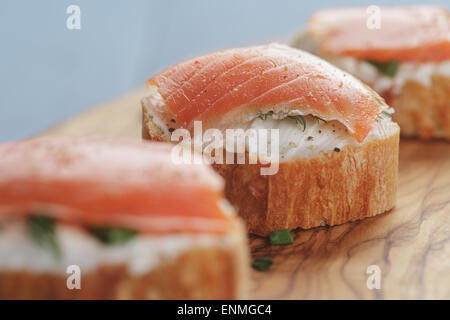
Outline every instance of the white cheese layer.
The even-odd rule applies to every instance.
[[[337,57],[333,58],[328,58],[331,63],[348,72],[367,83],[369,83],[376,91],[381,92],[391,89],[394,94],[398,94],[405,83],[410,81],[419,83],[425,86],[430,87],[432,83],[432,75],[441,75],[450,78],[450,61],[446,61],[433,63],[424,63],[402,62],[399,65],[394,77],[385,76],[379,72],[377,68],[366,61],[348,57]]]
[[[69,265],[78,265],[82,273],[94,270],[101,265],[126,265],[130,274],[136,276],[147,273],[164,261],[177,258],[181,254],[193,248],[214,247],[231,247],[231,237],[227,236],[179,234],[172,234],[159,236],[151,235],[139,235],[124,244],[116,245],[105,245],[82,229],[62,224],[58,224],[56,228],[56,239],[63,255],[57,260],[49,249],[41,247],[31,236],[26,224],[23,220],[9,220],[0,222],[0,271],[26,271],[32,273],[53,273],[64,275]]]
[[[280,119],[274,119],[269,116],[264,120],[257,118],[247,125],[245,129],[279,129],[279,153],[281,161],[286,160],[286,161],[297,158],[304,158],[316,156],[325,151],[339,150],[349,145],[357,145],[358,143],[350,133],[346,127],[337,121],[320,121],[309,116],[305,116],[306,126],[296,122],[296,120],[288,118]],[[380,139],[390,136],[396,132],[397,128],[396,124],[387,116],[383,116],[381,119],[377,120],[365,141],[362,143],[375,139]],[[275,142],[269,139],[269,145]],[[269,133],[268,138],[272,137]]]
[[[337,149],[341,149],[348,145],[354,145],[358,143],[344,125],[338,121],[331,121],[325,122],[309,116],[304,116],[306,123],[305,127],[292,118],[286,118],[287,114],[283,113],[266,116],[264,120],[256,116],[253,120],[228,129],[242,129],[243,131],[239,136],[245,136],[245,150],[251,154],[253,154],[252,150],[249,146],[249,138],[255,136],[259,139],[258,129],[267,129],[267,150],[269,154],[274,142],[271,135],[270,130],[277,129],[279,133],[279,156],[281,161],[304,157],[313,157],[324,151],[328,151]],[[143,100],[144,107],[153,117],[152,121],[168,135],[163,137],[170,141],[170,135],[168,125],[168,121],[162,121],[159,115],[163,107],[162,98],[159,93],[152,88],[152,96]],[[395,133],[398,128],[396,124],[392,122],[391,118],[382,114],[375,124],[364,142],[373,139],[384,138],[390,136]],[[376,68],[367,63],[358,65],[363,69],[367,67],[366,74],[368,81],[377,75],[372,73],[377,72]],[[222,140],[220,145],[227,146],[227,137],[226,130],[220,130]],[[207,150],[204,148],[211,142],[204,139],[200,145],[199,152]],[[239,149],[231,141],[231,147],[226,150],[232,153]],[[292,116],[301,114],[300,112],[294,110],[288,114]],[[202,133],[204,136],[206,130],[204,127]],[[199,138],[194,135],[192,141]],[[255,132],[249,132],[248,129],[253,129]]]

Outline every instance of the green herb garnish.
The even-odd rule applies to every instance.
[[[285,245],[292,244],[294,241],[291,233],[289,229],[282,229],[284,230],[280,230],[272,231],[270,234],[270,241],[272,245]]]
[[[122,244],[130,240],[137,235],[137,231],[132,229],[112,227],[93,227],[89,229],[90,233],[103,243],[113,245]]]
[[[306,127],[306,121],[303,116],[299,115],[291,115],[286,117],[294,120],[295,120],[297,124],[299,124],[303,125],[303,131],[305,131]]]
[[[54,218],[42,215],[31,215],[28,219],[28,227],[34,240],[41,246],[50,250],[57,259],[61,256],[61,251],[59,246],[56,240],[55,231],[55,220]]]
[[[303,131],[305,131],[306,127],[306,121],[303,115],[289,115],[286,113],[282,113],[285,117],[291,119],[295,120],[297,124],[299,124],[303,126]],[[268,112],[259,114],[258,117],[263,120],[267,120],[268,116],[273,116],[274,114],[273,110]],[[307,115],[312,117],[312,118],[317,120],[318,122],[322,121],[326,123],[327,121],[317,116],[311,114]]]
[[[377,117],[382,120],[384,115],[385,116],[391,118],[392,118],[394,111],[394,109],[390,108],[383,110],[379,116]]]
[[[382,114],[388,116],[388,117],[392,117],[392,114],[386,111],[382,111]]]
[[[396,73],[399,65],[399,61],[395,60],[391,60],[391,61],[384,63],[371,60],[367,60],[367,62],[374,66],[378,69],[380,73],[389,77],[393,77]]]
[[[270,111],[264,114],[262,114],[262,113],[258,115],[259,118],[263,120],[267,120],[268,115],[269,116],[271,116],[275,113],[272,111]]]
[[[272,259],[265,257],[261,258],[258,258],[253,261],[252,266],[254,268],[260,271],[264,271],[268,269],[273,263]]]
[[[327,121],[317,116],[311,114],[308,116],[310,116],[318,121],[319,124],[321,120],[322,121],[324,121],[322,122],[327,123]]]

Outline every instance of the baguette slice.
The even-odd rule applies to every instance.
[[[143,143],[97,139],[47,138],[0,145],[0,299],[238,299],[247,297],[248,250],[245,230],[232,209],[222,197],[223,180],[205,165],[174,165],[171,160],[171,147],[164,144]],[[79,279],[70,276],[75,275],[73,265],[81,271]]]
[[[395,109],[394,119],[401,127],[403,136],[427,139],[434,138],[450,139],[450,16],[446,8],[431,6],[409,6],[407,7],[381,7],[380,11],[382,27],[378,30],[369,30],[366,26],[368,15],[365,8],[348,8],[321,10],[313,15],[306,29],[292,41],[292,46],[318,55],[370,85]],[[399,62],[398,67],[388,76],[382,67],[391,61]],[[377,63],[380,67],[376,67],[373,62]]]
[[[253,129],[280,129],[280,152],[279,171],[273,175],[261,175],[261,164],[226,164],[216,163],[212,165],[226,180],[226,196],[245,220],[249,232],[264,236],[275,230],[283,229],[310,228],[325,225],[335,225],[376,215],[391,209],[395,203],[397,185],[399,128],[389,117],[380,113],[389,107],[371,90],[361,85],[359,81],[318,59],[310,57],[305,61],[306,67],[297,59],[305,53],[280,46],[276,49],[282,51],[283,57],[293,55],[289,65],[300,79],[304,79],[301,85],[311,88],[311,95],[302,96],[302,87],[297,91],[298,100],[317,97],[324,101],[330,93],[338,95],[331,101],[345,101],[350,96],[368,97],[365,105],[354,105],[354,114],[374,112],[376,119],[369,118],[361,127],[370,128],[362,137],[350,131],[358,127],[359,121],[353,127],[346,122],[347,117],[340,118],[321,112],[320,105],[316,108],[302,104],[288,107],[282,100],[269,106],[262,105],[252,110],[244,100],[228,106],[229,111],[221,116],[211,116],[212,120],[200,113],[194,120],[203,120],[203,129],[214,128],[218,123],[220,129],[232,128]],[[177,99],[176,95],[185,87],[194,92],[193,80],[174,88],[172,94],[159,79],[150,79],[149,95],[142,99],[143,115],[143,138],[158,141],[171,141],[171,129],[184,128],[190,129],[191,124],[180,123],[176,109],[188,112],[190,108],[200,109],[202,95],[190,97],[188,91],[184,91],[188,102],[198,98],[199,105],[168,106],[166,98]],[[216,91],[229,85],[216,79],[226,79],[233,70],[209,71],[207,67],[213,65],[208,56],[182,63],[165,71],[164,77],[179,74],[188,74],[188,65],[207,60],[208,64],[191,78],[198,76],[205,79],[207,90],[219,98]],[[271,67],[262,68],[262,83],[269,83],[274,80],[268,76]],[[259,98],[252,96],[256,90],[249,89],[241,95],[252,102]],[[302,74],[303,68],[317,67],[319,74]],[[304,118],[305,129],[292,118],[300,114]],[[268,50],[263,56],[276,61],[277,55]],[[279,96],[292,93],[287,86],[280,86],[281,90]],[[344,82],[349,86],[341,90],[333,88],[335,83],[342,87]],[[314,86],[315,83],[327,83],[329,87]],[[208,113],[215,107],[206,105]],[[239,49],[234,49],[232,54],[240,54]],[[243,65],[256,58],[251,56]],[[317,116],[328,121],[317,121]],[[285,70],[281,64],[276,70]],[[326,106],[340,108],[331,103]],[[305,109],[314,115],[305,114]],[[258,61],[266,61],[261,56]],[[323,74],[321,68],[328,69]],[[350,103],[357,100],[349,98]]]

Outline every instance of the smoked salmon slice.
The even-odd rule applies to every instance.
[[[316,13],[311,19],[307,29],[320,39],[321,52],[328,54],[350,56],[358,59],[375,60],[381,62],[386,62],[392,60],[426,62],[441,61],[450,59],[450,16],[446,8],[435,6],[413,6],[409,7],[380,7],[379,16],[379,28],[375,27],[376,19],[375,13],[368,13],[366,8],[346,8],[323,10]]]
[[[192,232],[221,233],[227,231],[230,226],[230,219],[219,204],[223,197],[223,182],[211,169],[204,165],[175,164],[171,158],[171,146],[158,143],[121,141],[87,138],[42,138],[0,145],[0,216],[16,215],[43,214],[53,216],[59,221],[89,226],[110,226],[126,227],[149,233]]]
[[[306,52],[277,44],[227,50],[189,60],[171,67],[147,81],[150,86],[156,86],[167,107],[173,113],[177,126],[191,128],[194,120],[201,120],[206,127],[216,127],[220,129],[230,127],[234,124],[254,119],[260,114],[276,106],[282,106],[286,112],[296,111],[304,115],[312,114],[326,120],[338,120],[346,126],[358,142],[362,142],[371,130],[378,116],[387,106],[381,98],[358,80],[328,63]]]

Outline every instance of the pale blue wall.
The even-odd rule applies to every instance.
[[[93,104],[119,95],[141,84],[154,73],[181,59],[222,48],[265,42],[278,39],[286,39],[304,25],[312,12],[317,9],[329,6],[383,4],[402,4],[419,3],[424,1],[322,1],[228,0],[224,1],[212,0],[118,1],[96,0],[43,0],[39,1],[1,0],[0,5],[0,141],[19,139],[35,134],[54,124],[79,112]],[[82,12],[82,30],[69,31],[66,27],[66,7],[71,4],[80,5]],[[434,3],[446,4],[449,0]]]

